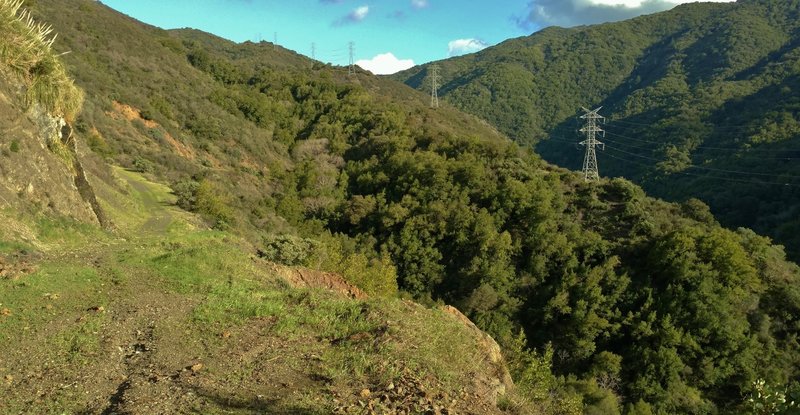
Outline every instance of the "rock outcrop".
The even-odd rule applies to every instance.
[[[499,344],[488,334],[480,329],[466,316],[454,307],[448,305],[441,308],[444,312],[451,315],[460,321],[466,326],[471,329],[478,338],[479,347],[484,351],[486,362],[492,369],[490,372],[484,373],[474,378],[474,382],[477,389],[486,391],[492,400],[492,404],[496,404],[498,397],[505,395],[508,390],[513,386],[513,381],[507,368]]]
[[[49,114],[36,104],[27,110],[12,84],[0,76],[0,207],[30,212],[44,212],[58,216],[69,217],[82,222],[105,224],[105,218],[85,175],[77,149],[77,143],[70,127],[63,118]]]

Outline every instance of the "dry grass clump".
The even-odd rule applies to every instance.
[[[83,100],[83,93],[67,75],[65,67],[54,54],[51,47],[56,38],[51,27],[47,24],[36,22],[31,16],[29,11],[22,8],[23,0],[0,0],[0,72],[9,72],[20,78],[27,88],[26,99],[28,104],[38,103],[44,106],[53,115],[62,116],[69,121],[73,120],[80,110]]]

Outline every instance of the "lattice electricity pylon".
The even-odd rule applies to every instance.
[[[583,171],[585,181],[599,180],[598,164],[596,154],[596,147],[599,146],[604,150],[604,144],[596,139],[597,134],[602,133],[605,137],[605,131],[597,126],[598,120],[605,120],[605,118],[597,113],[602,107],[592,110],[581,108],[587,113],[579,118],[587,120],[587,125],[579,130],[587,135],[587,139],[578,144],[586,146],[585,156],[583,164]]]

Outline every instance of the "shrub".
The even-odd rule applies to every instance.
[[[361,289],[368,294],[375,296],[394,296],[398,293],[397,270],[387,252],[376,253],[369,242],[359,244],[357,241],[344,235],[336,235],[324,234],[320,236],[322,242],[321,249],[317,250],[314,265],[318,268],[340,274],[345,280]]]
[[[355,241],[343,235],[322,234],[319,241],[285,234],[279,235],[270,235],[264,238],[262,247],[259,251],[259,255],[268,260],[290,266],[304,266],[334,273],[341,275],[343,279],[361,289],[368,294],[375,296],[394,296],[398,292],[396,268],[389,257],[388,252],[377,255],[366,250],[358,250]]]
[[[141,173],[152,173],[155,169],[155,165],[150,161],[142,157],[138,156],[132,162],[134,170]]]
[[[200,183],[191,179],[184,179],[173,185],[173,192],[177,198],[177,205],[181,208],[188,211],[194,211],[196,208],[196,193]]]
[[[231,198],[228,192],[214,182],[208,179],[203,179],[199,184],[195,193],[197,211],[212,220],[214,227],[218,229],[229,229],[235,225],[235,219],[234,212],[230,205]]]
[[[262,248],[259,252],[259,255],[267,260],[291,266],[297,266],[301,265],[306,266],[310,265],[309,261],[320,246],[319,242],[291,235],[281,234],[283,235],[269,235],[264,238]]]
[[[83,93],[68,76],[64,66],[53,53],[51,48],[56,36],[51,36],[53,31],[49,25],[38,23],[32,18],[29,11],[21,8],[23,2],[19,0],[0,0],[0,65],[16,75],[23,81],[27,90],[26,99],[29,106],[35,103],[42,105],[51,114],[64,117],[68,121],[73,121],[79,112],[83,102]]]
[[[109,144],[101,134],[97,130],[93,130],[88,133],[87,140],[87,144],[91,150],[100,155],[105,157],[109,157],[113,155],[114,151]]]

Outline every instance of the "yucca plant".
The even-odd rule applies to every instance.
[[[39,103],[54,115],[63,117],[70,121],[77,115],[82,104],[84,94],[74,84],[67,74],[63,65],[53,53],[52,46],[56,38],[51,26],[35,21],[28,10],[22,8],[23,0],[0,0],[0,70],[21,79],[27,88],[26,99],[29,105]]]

